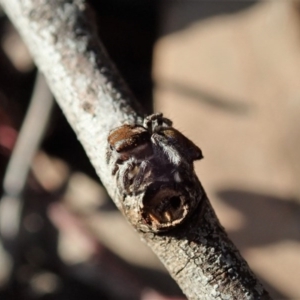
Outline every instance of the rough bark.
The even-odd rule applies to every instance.
[[[44,74],[52,91],[83,146],[102,181],[118,207],[122,209],[122,197],[115,197],[115,181],[106,162],[106,156],[107,140],[110,130],[125,122],[133,123],[142,119],[141,111],[130,93],[122,81],[97,38],[95,29],[92,25],[92,15],[83,0],[66,1],[60,0],[0,0],[6,12],[19,31],[31,52],[38,67]],[[169,232],[161,233],[150,232],[144,233],[140,231],[140,235],[160,258],[189,299],[270,299],[270,298],[228,237],[216,217],[212,209],[203,189],[199,186],[199,195],[201,203],[191,217],[183,224]]]

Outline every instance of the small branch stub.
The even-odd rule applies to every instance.
[[[125,124],[111,131],[108,138],[107,162],[116,181],[117,192],[122,200],[122,209],[124,213],[138,230],[158,232],[167,231],[184,222],[191,214],[201,201],[201,192],[199,183],[194,171],[193,162],[203,157],[200,149],[191,141],[172,126],[172,122],[159,113],[150,115],[144,119],[143,124]]]

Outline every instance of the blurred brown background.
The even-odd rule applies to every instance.
[[[202,148],[205,159],[195,164],[196,170],[223,225],[252,268],[275,299],[300,299],[300,113],[300,1],[173,1],[96,0],[90,2],[96,12],[100,38],[131,88],[148,112],[161,111],[174,121],[175,126]],[[35,157],[24,194],[21,198],[24,204],[19,237],[12,244],[2,241],[0,249],[0,298],[5,299],[142,299],[147,300],[180,299],[184,297],[158,260],[139,239],[114,206],[96,176],[74,134],[57,106],[53,112],[42,147]],[[31,58],[14,29],[2,13],[0,20],[0,177],[4,176],[9,158],[29,102],[36,72]]]

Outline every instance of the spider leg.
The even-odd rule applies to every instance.
[[[146,128],[152,133],[156,131],[159,131],[159,128],[164,127],[168,127],[172,126],[172,121],[166,118],[164,118],[162,113],[156,113],[146,117],[144,120],[144,127]]]
[[[133,191],[138,191],[143,182],[147,181],[147,176],[151,175],[150,174],[150,172],[148,172],[150,169],[150,162],[146,160],[143,160],[138,169],[138,171],[134,178],[133,183],[133,187],[132,185]]]
[[[116,178],[117,180],[118,186],[120,190],[124,190],[128,193],[130,192],[129,189],[131,184],[132,184],[130,175],[129,175],[135,167],[135,164],[132,162],[134,161],[127,161],[127,162],[120,165],[118,165],[118,170]]]

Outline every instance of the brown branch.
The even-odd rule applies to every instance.
[[[38,67],[45,75],[50,87],[67,118],[85,149],[91,161],[105,186],[119,208],[123,211],[123,199],[117,191],[116,181],[106,160],[107,138],[111,129],[126,122],[133,124],[142,120],[137,104],[119,76],[96,37],[95,30],[91,24],[91,14],[83,0],[66,1],[60,0],[0,0],[4,9],[20,33],[31,52]],[[196,183],[197,197],[202,200],[193,213],[184,223],[172,230],[164,233],[156,233],[150,230],[145,232],[139,230],[140,235],[160,258],[189,299],[271,299],[255,277],[232,243],[219,223],[199,182]],[[136,207],[136,203],[131,202],[132,207]]]

